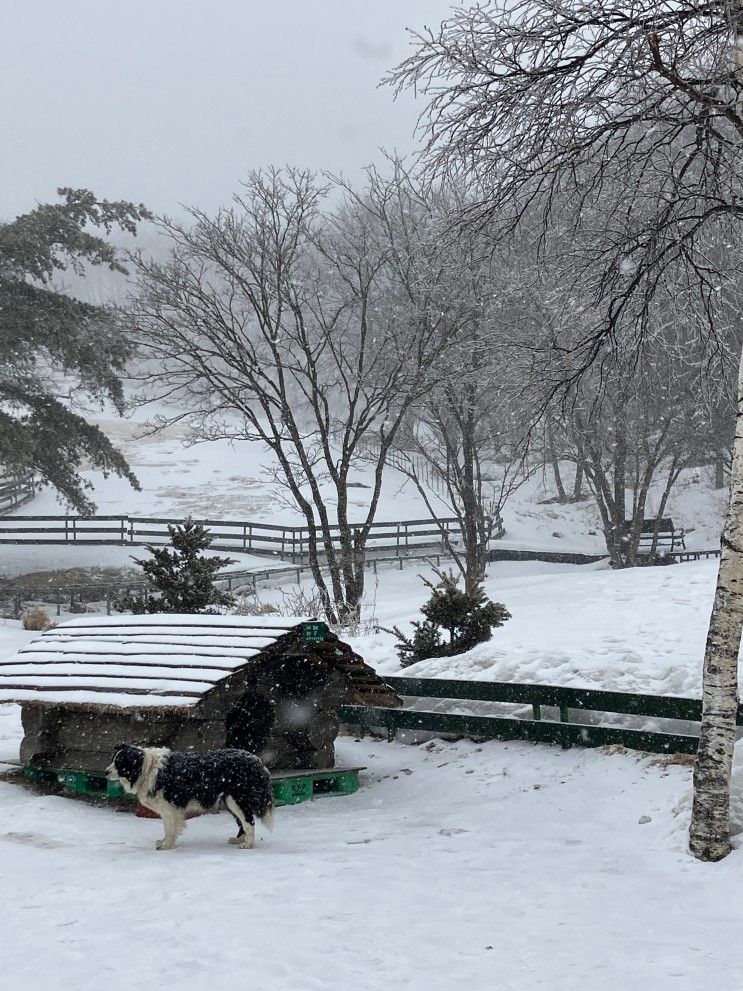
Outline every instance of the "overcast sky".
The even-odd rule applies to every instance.
[[[181,201],[210,209],[228,199],[244,172],[259,165],[291,163],[340,171],[356,179],[363,164],[379,158],[379,146],[407,153],[415,147],[413,131],[419,107],[409,95],[394,102],[390,88],[376,88],[382,74],[406,55],[410,42],[405,27],[437,26],[452,8],[449,0],[110,0],[2,0],[0,7],[0,74],[3,98],[0,102],[0,216],[7,218],[53,197],[58,185],[85,186],[103,197],[141,200],[156,211],[176,212]]]

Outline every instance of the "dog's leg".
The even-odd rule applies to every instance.
[[[235,814],[231,812],[230,813],[237,824],[238,828],[238,833],[236,837],[230,837],[228,841],[230,845],[236,845],[240,843],[244,835],[242,824]]]
[[[237,837],[231,837],[229,841],[231,845],[236,845],[244,849],[253,849],[254,845],[255,833],[254,824],[248,821],[243,811],[236,801],[230,796],[227,796],[225,803],[227,807],[239,824],[239,832]]]
[[[164,838],[156,842],[156,849],[161,850],[168,850],[174,848],[178,837],[183,829],[185,824],[185,817],[180,810],[170,807],[159,809],[165,833]]]

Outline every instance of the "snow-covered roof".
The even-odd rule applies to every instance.
[[[56,703],[90,703],[128,707],[193,706],[216,684],[249,663],[254,656],[296,627],[300,620],[288,623],[277,618],[170,614],[105,617],[79,617],[55,627],[19,650],[14,657],[0,662],[0,702],[42,701]]]

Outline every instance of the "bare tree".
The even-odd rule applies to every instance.
[[[444,343],[438,315],[426,307],[400,306],[402,290],[391,265],[388,233],[379,218],[407,212],[406,189],[393,177],[387,184],[376,176],[363,196],[350,196],[333,212],[321,210],[326,189],[309,173],[291,169],[251,174],[231,206],[212,216],[192,209],[189,226],[165,219],[160,224],[171,243],[170,259],[163,264],[140,259],[138,315],[142,348],[147,357],[148,396],[166,396],[181,406],[176,418],[188,420],[197,438],[261,439],[276,456],[282,481],[310,531],[306,553],[329,618],[336,623],[356,618],[363,592],[365,548],[377,509],[388,452],[411,405],[427,387],[429,374]],[[358,459],[360,444],[372,434],[378,442],[368,509],[359,523],[349,518],[349,474]],[[338,507],[332,519],[323,485],[331,484]]]
[[[519,416],[519,392],[523,385],[522,355],[509,346],[511,258],[493,252],[489,240],[456,233],[455,222],[468,197],[443,183],[421,193],[439,225],[441,235],[434,241],[436,278],[416,281],[424,286],[449,329],[450,346],[442,352],[437,370],[437,381],[411,408],[410,417],[396,440],[396,465],[414,481],[434,521],[454,515],[458,523],[456,543],[442,524],[442,539],[463,578],[467,592],[475,592],[484,575],[489,541],[500,531],[502,511],[508,498],[528,476],[524,453],[523,417]]]
[[[473,176],[484,191],[479,206],[469,214],[472,221],[518,224],[526,210],[540,209],[548,228],[554,206],[567,198],[573,205],[576,269],[586,292],[603,304],[603,316],[570,352],[579,372],[603,357],[621,334],[625,340],[641,341],[651,324],[651,303],[660,286],[675,285],[695,293],[713,343],[719,311],[719,267],[711,264],[703,243],[711,228],[721,233],[735,253],[740,251],[741,172],[739,166],[743,129],[743,5],[737,0],[683,3],[675,0],[500,0],[457,12],[439,31],[417,37],[416,51],[390,77],[399,86],[414,86],[430,96],[423,125],[428,130],[428,162],[435,169]],[[737,706],[737,667],[743,617],[743,383],[741,375],[731,477],[731,501],[723,535],[720,571],[704,661],[703,718],[696,769],[690,845],[696,857],[717,861],[729,852],[729,795]],[[602,228],[592,228],[592,205],[609,191],[610,202]]]
[[[691,340],[679,339],[673,348],[669,340],[647,339],[642,346],[642,354],[606,363],[600,372],[592,368],[572,387],[568,399],[556,405],[552,420],[558,425],[564,455],[577,463],[582,463],[591,492],[599,511],[608,551],[614,568],[637,565],[643,524],[651,518],[656,527],[649,551],[651,561],[656,554],[660,521],[666,516],[669,497],[684,470],[699,465],[717,432],[705,399],[706,364]]]
[[[479,382],[471,371],[432,390],[414,412],[416,418],[413,430],[403,436],[404,458],[397,465],[416,485],[434,522],[442,516],[455,516],[459,540],[454,543],[445,527],[441,529],[442,539],[465,583],[468,594],[478,588],[485,572],[490,541],[502,532],[502,511],[508,499],[528,477],[529,471],[525,458],[524,437],[519,421],[512,417],[512,396],[500,394],[492,368],[482,369],[483,377]],[[441,483],[433,490],[426,481],[421,465],[438,475]]]

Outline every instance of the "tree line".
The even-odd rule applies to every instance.
[[[735,332],[720,334],[712,357],[698,338],[698,315],[690,308],[658,302],[655,321],[630,361],[619,348],[576,374],[574,359],[601,310],[579,287],[564,234],[538,246],[535,214],[524,231],[500,242],[492,222],[474,229],[464,220],[478,205],[475,190],[457,178],[433,180],[403,161],[390,157],[384,169],[369,168],[363,188],[289,167],[250,174],[230,205],[210,216],[194,207],[185,219],[150,218],[144,209],[117,203],[131,225],[145,218],[158,226],[167,248],[158,260],[140,253],[128,259],[134,287],[129,307],[89,306],[45,286],[45,295],[75,309],[77,336],[69,337],[28,313],[6,320],[7,333],[28,341],[28,355],[14,358],[14,375],[23,365],[66,415],[79,395],[123,401],[122,374],[137,382],[139,400],[160,400],[161,423],[184,422],[195,439],[261,440],[274,453],[276,479],[309,528],[309,563],[328,616],[334,623],[356,619],[363,595],[366,546],[390,460],[415,483],[433,519],[456,516],[463,540],[448,547],[469,592],[474,594],[484,572],[487,550],[507,499],[540,467],[551,472],[558,502],[593,496],[614,565],[634,564],[651,491],[658,519],[683,469],[729,462],[735,408],[732,402]],[[78,468],[82,460],[137,482],[120,452],[92,425],[75,435],[60,416],[51,418],[58,432],[44,431],[22,396],[9,406],[14,432],[23,429],[35,444],[23,446],[6,430],[2,464],[50,482],[81,512],[92,510]],[[73,256],[73,246],[43,226],[38,211],[5,228],[26,224],[57,269],[73,261],[120,266],[103,239],[87,234],[86,254]],[[361,515],[351,502],[354,471],[369,468],[372,482],[367,508]],[[98,220],[90,213],[75,214],[68,199],[54,207],[80,234]],[[10,403],[11,377],[0,382]]]

